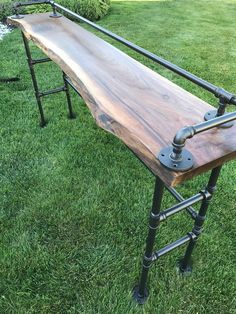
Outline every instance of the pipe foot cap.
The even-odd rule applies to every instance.
[[[73,111],[72,113],[69,113],[67,117],[69,118],[67,119],[76,119],[76,115]]]
[[[148,297],[148,291],[145,287],[144,295],[140,295],[139,290],[139,286],[137,286],[139,285],[135,286],[132,292],[132,296],[135,302],[136,301],[139,305],[143,305],[146,301]]]
[[[43,120],[41,120],[39,124],[40,127],[43,128],[47,126],[48,121],[46,120],[41,121]]]
[[[177,270],[180,275],[186,276],[190,276],[192,273],[192,269],[193,269],[192,265],[192,261],[190,261],[190,262],[184,269],[182,266],[183,259],[180,259],[177,263]]]

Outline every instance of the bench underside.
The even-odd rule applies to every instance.
[[[162,148],[171,145],[174,136],[179,129],[187,125],[192,125],[202,122],[207,111],[214,109],[213,107],[128,56],[105,41],[94,35],[75,23],[64,17],[56,18],[50,18],[48,13],[27,15],[22,19],[16,20],[9,18],[9,22],[21,28],[27,38],[35,43],[51,59],[62,69],[71,80],[85,101],[98,125],[105,130],[114,134],[126,144],[148,167],[158,177],[168,186],[173,186],[201,173],[216,167],[236,157],[236,124],[229,129],[215,128],[207,131],[187,141],[186,148],[194,155],[194,165],[192,169],[184,172],[177,172],[171,171],[162,166],[156,156]]]

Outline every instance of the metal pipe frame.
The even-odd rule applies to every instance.
[[[52,6],[53,10],[53,17],[56,13],[56,9],[61,11],[71,16],[77,20],[81,21],[89,25],[95,29],[106,35],[119,42],[142,55],[161,65],[175,73],[185,78],[195,84],[211,93],[216,97],[224,101],[225,105],[230,104],[236,105],[236,95],[233,94],[201,78],[164,59],[131,42],[116,34],[94,23],[74,12],[59,4],[54,1],[50,0],[38,0],[40,1],[35,1],[21,2],[15,3],[14,7],[16,11],[16,15],[18,14],[17,11],[20,7],[31,5],[44,4],[48,4]]]
[[[27,57],[27,60],[29,68],[31,75],[33,85],[35,93],[35,95],[39,111],[40,115],[40,126],[43,127],[46,125],[46,120],[45,118],[41,100],[40,98],[40,94],[37,81],[36,76],[32,62],[32,58],[28,41],[23,32],[21,32],[22,34],[23,41]]]
[[[192,263],[191,256],[194,248],[198,239],[201,234],[203,229],[203,225],[206,218],[206,213],[209,206],[211,200],[216,189],[216,184],[219,177],[222,166],[220,166],[213,169],[210,176],[206,189],[210,194],[210,197],[206,198],[203,199],[197,218],[196,218],[192,232],[196,235],[196,239],[191,239],[184,256],[179,265],[179,269],[181,273],[188,273],[192,271]]]
[[[69,91],[69,87],[68,80],[64,72],[63,73],[63,77],[64,85],[61,87],[56,88],[49,90],[41,92],[39,89],[38,85],[34,68],[34,65],[48,62],[53,61],[49,58],[33,59],[31,53],[28,41],[23,32],[22,31],[22,36],[26,53],[27,57],[27,61],[29,66],[30,71],[34,89],[35,91],[35,95],[40,115],[40,126],[42,127],[46,126],[47,122],[45,118],[45,117],[41,100],[41,98],[50,95],[60,92],[65,92],[67,100],[68,108],[68,118],[73,119],[76,117],[75,113],[73,112],[71,100]],[[70,82],[70,86],[73,86],[72,82]]]
[[[178,204],[171,207],[161,212],[161,206],[164,189],[164,184],[160,178],[156,177],[152,208],[150,213],[148,237],[147,236],[145,253],[143,259],[143,264],[139,284],[134,287],[133,292],[133,299],[139,304],[144,304],[148,297],[147,283],[149,270],[153,263],[163,256],[175,249],[189,242],[184,256],[180,261],[178,265],[180,274],[192,272],[192,267],[191,256],[196,243],[202,232],[203,224],[205,220],[207,210],[216,188],[216,184],[220,173],[221,166],[212,170],[207,186],[204,190],[186,200],[173,188],[166,188],[170,193],[178,199],[182,201]],[[157,230],[161,222],[173,215],[178,213],[183,209],[188,208],[195,203],[199,202],[201,200],[201,205],[198,213],[194,212],[194,226],[191,232],[177,240],[158,250],[153,252],[154,244]]]

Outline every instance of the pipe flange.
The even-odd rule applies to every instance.
[[[13,19],[17,20],[15,19],[20,19],[24,18],[24,15],[16,14],[14,15],[9,18]]]
[[[58,18],[62,17],[62,15],[58,13],[54,13],[52,12],[49,16],[49,17],[54,18]]]
[[[169,147],[167,147],[161,150],[157,158],[159,159],[160,163],[164,166],[169,169],[177,172],[181,171],[181,172],[189,170],[193,167],[194,161],[193,155],[187,150],[183,148],[182,151],[182,158],[177,160],[174,160],[171,156],[171,155],[173,152],[173,147],[171,146]]]

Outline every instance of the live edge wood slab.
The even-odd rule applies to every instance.
[[[64,17],[56,18],[50,18],[48,13],[27,15],[22,19],[16,20],[9,18],[9,23],[20,27],[28,39],[32,41],[68,75],[80,93],[90,110],[98,125],[105,130],[114,134],[126,144],[147,166],[154,174],[161,178],[166,185],[174,186],[194,176],[211,169],[236,157],[236,125],[229,129],[216,128],[200,134],[187,141],[186,148],[194,155],[194,166],[191,170],[184,172],[178,172],[170,171],[161,165],[156,157],[162,148],[170,145],[176,132],[182,127],[202,122],[205,113],[214,108],[208,104],[151,70],[77,24]]]

